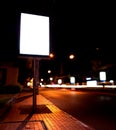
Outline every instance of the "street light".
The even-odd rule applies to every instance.
[[[54,58],[54,54],[52,53],[50,53],[49,57],[52,58]]]
[[[72,54],[70,54],[69,57],[69,59],[74,59],[75,56]]]
[[[51,70],[48,70],[48,73],[51,73]]]
[[[70,77],[70,82],[71,84],[75,84],[75,77],[73,76]],[[70,54],[69,57],[70,60],[72,60],[76,57],[75,56],[74,54]],[[72,67],[73,69],[72,63],[69,65],[71,66],[71,70],[73,70]],[[70,74],[71,76],[73,71],[71,72],[70,70]]]

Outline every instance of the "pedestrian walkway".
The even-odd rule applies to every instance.
[[[12,109],[9,109],[2,119],[2,120],[0,123],[0,130],[95,130],[82,122],[73,117],[60,109],[47,99],[41,95],[39,93],[36,98],[37,100],[36,104],[36,109],[33,113],[33,97],[32,93],[29,93],[23,92],[16,96],[16,99],[11,108]]]

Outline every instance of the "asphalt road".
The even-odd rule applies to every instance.
[[[58,107],[64,111],[70,114],[79,120],[90,126],[91,126],[97,130],[116,130],[116,95],[112,94],[98,92],[92,91],[82,91],[66,89],[48,88],[40,88],[39,91],[40,95],[41,94],[48,99]]]

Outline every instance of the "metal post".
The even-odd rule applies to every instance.
[[[37,107],[36,100],[36,59],[34,57],[33,61],[34,73],[33,86],[33,112],[35,112]]]
[[[36,94],[39,94],[39,87],[38,89],[39,81],[39,59],[36,59],[36,65],[35,69],[36,67],[35,72],[36,78],[35,76],[36,84]]]
[[[34,74],[33,87],[33,110],[35,113],[37,106],[37,102],[36,104],[37,100],[36,95],[39,94],[39,90],[38,86],[39,80],[39,71],[38,73],[39,69],[39,60],[35,58],[34,59]]]

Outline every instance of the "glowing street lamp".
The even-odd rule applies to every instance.
[[[74,54],[70,54],[69,57],[70,60],[72,60],[70,63],[70,74],[73,73],[73,62],[72,62],[75,57],[75,55]]]
[[[52,53],[50,53],[49,57],[52,58],[54,58],[54,54]]]
[[[53,81],[53,77],[50,77],[50,81]]]
[[[51,73],[51,70],[48,70],[48,73]]]
[[[42,83],[44,80],[42,77],[41,79]]]
[[[62,83],[62,79],[58,79],[58,84],[61,85]]]
[[[75,56],[72,54],[70,56],[69,54],[69,59],[74,59]]]

